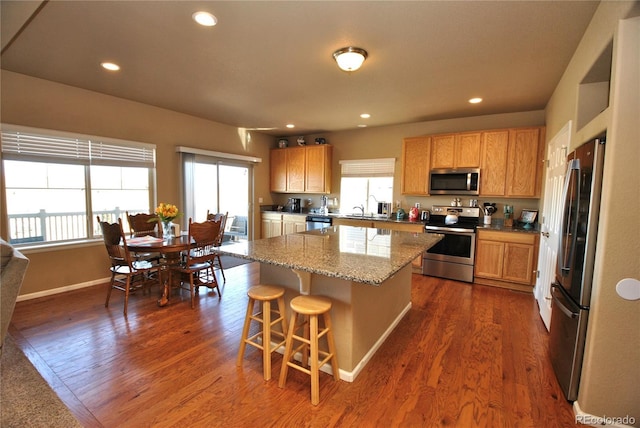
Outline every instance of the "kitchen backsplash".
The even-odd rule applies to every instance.
[[[514,207],[514,218],[519,218],[520,214],[523,209],[532,210],[541,210],[541,205],[540,200],[536,199],[489,198],[476,196],[470,197],[464,197],[459,195],[422,197],[415,197],[403,195],[401,197],[397,197],[392,201],[393,211],[396,212],[396,202],[399,201],[402,208],[406,211],[415,205],[415,203],[420,203],[420,210],[430,210],[432,205],[450,205],[453,199],[459,198],[463,206],[469,206],[469,200],[473,199],[478,201],[478,206],[482,207],[485,202],[491,202],[496,203],[497,210],[493,217],[499,219],[504,218],[503,209],[506,204]],[[306,212],[313,208],[319,208],[321,205],[321,195],[315,195],[303,194],[297,195],[292,194],[288,195],[279,195],[280,199],[274,197],[274,204],[285,206],[289,197],[299,197],[301,200],[303,211]],[[337,212],[339,208],[339,195],[330,194],[327,197],[330,212]],[[347,207],[345,213],[349,213],[353,211],[352,207]]]

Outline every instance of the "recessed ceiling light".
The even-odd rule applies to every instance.
[[[365,124],[359,124],[358,127],[363,128],[368,126]]]
[[[371,115],[367,113],[364,113],[360,115],[361,118],[366,119],[370,118]]]
[[[120,66],[114,63],[108,62],[104,62],[100,64],[103,68],[111,71],[116,71],[120,70]]]
[[[296,127],[295,126],[294,124],[287,124],[286,127],[291,129],[292,128]]]
[[[476,104],[482,102],[483,100],[482,98],[476,97],[477,98],[472,98],[467,102],[474,104]]]
[[[200,11],[198,11],[192,15],[192,17],[198,24],[209,27],[214,26],[217,24],[217,18],[213,15],[211,13]]]

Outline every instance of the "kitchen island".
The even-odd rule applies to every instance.
[[[260,283],[283,286],[286,290],[285,298],[289,312],[288,301],[300,294],[322,295],[331,298],[333,302],[331,313],[341,379],[352,382],[358,374],[411,307],[411,261],[442,239],[439,235],[347,226],[333,226],[329,228],[222,246],[220,253],[260,262]]]

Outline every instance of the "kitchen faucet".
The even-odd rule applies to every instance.
[[[362,215],[364,218],[364,205],[362,204],[359,206],[354,206],[353,209],[359,209],[362,211]]]

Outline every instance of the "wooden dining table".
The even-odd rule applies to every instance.
[[[126,242],[130,252],[139,253],[157,253],[161,254],[161,270],[167,275],[160,275],[162,282],[162,277],[165,276],[162,295],[158,301],[158,306],[164,306],[168,304],[171,291],[171,281],[170,266],[181,263],[181,253],[191,247],[192,243],[187,235],[181,235],[170,238],[149,235],[147,236],[129,238]]]

